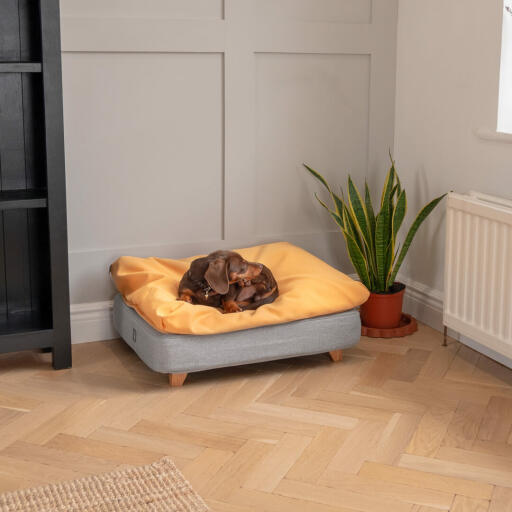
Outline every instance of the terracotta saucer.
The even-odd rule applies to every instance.
[[[400,324],[398,327],[394,328],[385,329],[362,326],[361,333],[364,336],[378,338],[390,338],[407,336],[417,331],[418,328],[416,319],[410,315],[402,313]]]

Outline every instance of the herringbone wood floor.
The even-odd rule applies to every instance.
[[[166,455],[172,456],[187,478],[215,511],[303,511],[433,512],[440,509],[455,512],[512,512],[512,371],[452,341],[447,349],[440,346],[441,334],[421,325],[420,331],[411,337],[386,341],[363,338],[357,347],[345,352],[343,363],[332,363],[326,355],[205,372],[189,376],[183,388],[169,389],[167,377],[149,371],[121,341],[83,344],[73,347],[74,369],[57,372],[50,369],[48,354],[24,353],[0,356],[0,492],[107,471],[121,466],[146,464]]]

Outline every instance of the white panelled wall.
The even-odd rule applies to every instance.
[[[108,265],[120,255],[182,257],[225,247],[239,247],[283,239],[306,248],[336,266],[350,272],[342,237],[312,197],[318,186],[301,168],[304,161],[322,171],[333,183],[344,181],[348,171],[362,184],[365,176],[378,184],[388,163],[387,150],[393,147],[397,0],[88,0],[61,0],[69,239],[73,338],[75,342],[112,337],[109,306],[114,291],[108,277]]]
[[[503,0],[469,0],[463,3],[458,0],[400,0],[398,27],[395,142],[395,155],[402,180],[408,189],[409,213],[405,223],[430,199],[450,190],[463,194],[471,190],[512,199],[512,136],[496,134],[498,106]],[[445,204],[443,204],[420,229],[402,269],[402,280],[410,285],[407,306],[409,312],[438,329],[442,329],[442,318],[445,235]]]

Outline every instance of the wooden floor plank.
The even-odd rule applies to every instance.
[[[312,483],[316,483],[322,475],[333,458],[339,450],[349,435],[349,431],[337,429],[329,427],[324,427],[313,439],[296,462],[290,469],[286,475],[289,479]]]
[[[482,452],[478,452],[452,447],[443,446],[438,451],[436,457],[438,459],[457,462],[490,469],[496,469],[501,471],[508,472],[512,475],[512,459],[498,455],[495,455]]]
[[[365,494],[380,496],[412,504],[421,505],[443,510],[449,510],[454,498],[454,494],[450,492],[431,489],[387,481],[374,476],[354,475],[331,470],[327,470],[319,480],[317,484],[333,488],[343,489],[360,493]]]
[[[14,443],[0,452],[0,456],[21,461],[37,463],[41,465],[45,465],[50,461],[53,468],[75,472],[80,472],[80,474],[92,474],[106,472],[110,471],[116,468],[119,464],[118,462],[104,459],[100,459],[81,454],[28,443],[21,441]]]
[[[328,467],[331,469],[348,473],[357,473],[364,462],[369,459],[376,450],[385,428],[386,424],[380,422],[362,421],[357,429],[352,430],[343,444],[332,459]]]
[[[488,512],[512,512],[512,489],[496,486],[494,490],[493,494],[491,498],[491,504]]]
[[[166,451],[158,452],[126,446],[120,446],[119,443],[113,443],[65,434],[59,434],[43,445],[45,447],[67,452],[75,453],[103,460],[112,461],[119,464],[138,465],[143,465],[152,463],[167,455]]]
[[[478,439],[486,441],[503,442],[507,442],[512,429],[512,398],[506,398],[498,396],[493,396],[489,401],[485,415],[483,415],[478,435]]]
[[[478,499],[490,499],[493,491],[493,485],[478,481],[431,472],[370,462],[363,463],[363,465],[359,474],[371,478],[391,483],[401,484],[409,486],[435,490],[462,495]]]
[[[389,464],[394,464],[405,450],[409,444],[413,435],[417,431],[418,425],[420,421],[420,417],[415,415],[410,414],[394,413],[386,425],[379,440],[374,452],[371,456],[369,460]]]
[[[278,444],[259,462],[245,482],[243,487],[266,492],[272,492],[294,464],[301,456],[306,448],[312,441],[311,437],[299,436],[292,434],[285,434]]]
[[[412,505],[397,500],[371,494],[367,494],[336,488],[326,487],[283,479],[275,491],[276,494],[286,496],[311,502],[316,502],[335,507],[340,504],[350,509],[359,510],[367,512],[410,512]]]
[[[401,467],[416,469],[422,471],[450,476],[454,476],[470,480],[474,480],[478,481],[506,487],[512,487],[512,473],[499,469],[487,468],[480,466],[471,465],[464,462],[457,462],[414,455],[404,454],[397,463]]]
[[[212,448],[207,448],[202,451],[203,452],[187,464],[183,469],[183,471],[186,477],[198,492],[201,492],[209,483],[211,479],[215,477],[227,462],[233,456],[233,452],[225,451]]]
[[[246,407],[247,411],[260,413],[281,418],[286,418],[289,420],[296,420],[301,422],[324,426],[329,426],[342,429],[354,429],[358,424],[358,419],[352,416],[346,416],[342,414],[336,414],[316,411],[309,409],[271,404],[264,404],[259,402]]]
[[[205,496],[222,501],[227,501],[233,490],[242,487],[263,458],[272,450],[272,446],[265,443],[249,440],[241,447],[237,451],[205,485],[202,490]]]
[[[467,449],[471,449],[475,441],[486,410],[485,406],[473,403],[465,400],[461,400],[446,431],[446,434],[442,442],[443,446],[449,446]]]
[[[429,408],[422,418],[406,450],[407,453],[430,457],[435,455],[441,445],[450,424],[453,418],[453,409],[446,407],[436,407],[434,406]]]
[[[187,429],[175,427],[165,424],[166,425],[159,424],[145,420],[142,420],[129,430],[132,432],[174,441],[189,442],[201,446],[220,449],[226,451],[236,451],[244,444],[244,440],[223,435],[196,431],[190,431]]]
[[[284,431],[256,425],[257,426],[232,422],[222,421],[213,418],[207,417],[190,416],[185,414],[180,414],[173,417],[172,421],[172,425],[182,428],[230,436],[246,440],[251,439],[258,441],[276,444],[284,435]]]
[[[296,512],[300,511],[317,512],[354,512],[354,509],[346,508],[339,504],[331,506],[316,502],[259,491],[246,489],[242,488],[234,492],[230,498],[230,502],[238,504],[248,505],[251,511],[280,512]]]
[[[451,509],[450,508],[450,512],[488,512],[490,504],[490,502],[486,500],[478,500],[464,496],[456,496]]]
[[[345,404],[338,401],[333,403],[319,396],[315,399],[292,396],[284,400],[282,404],[290,407],[331,414],[347,417],[380,422],[386,422],[391,419],[393,414],[388,410],[363,407],[353,404]],[[330,425],[335,427],[337,425]]]

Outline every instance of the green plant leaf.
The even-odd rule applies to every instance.
[[[335,205],[337,214],[340,216],[342,216],[344,202],[342,198],[339,197],[336,193],[332,192],[331,196]]]
[[[327,182],[323,176],[319,173],[304,163],[303,165],[316,179],[322,183],[327,190],[331,193],[331,190]]]
[[[387,285],[391,286],[394,281],[402,263],[409,249],[413,239],[417,231],[423,222],[433,210],[446,195],[445,193],[443,195],[433,200],[423,207],[418,214],[410,228],[396,262],[394,267],[387,281]]]
[[[367,182],[365,180],[365,205],[367,213],[370,230],[372,242],[372,246],[374,246],[375,234],[375,228],[376,224],[375,215],[370,192]]]
[[[394,198],[397,191],[398,187],[397,185],[394,185],[391,191],[391,193],[389,198],[389,202],[392,210],[393,210],[395,205],[394,202]]]
[[[344,224],[344,228],[354,239],[363,254],[365,253],[364,243],[362,242],[360,234],[356,226],[348,208],[345,203],[343,205],[343,212],[342,216]]]
[[[318,194],[316,192],[314,195],[318,202],[330,213],[331,211],[327,204],[319,198]]]
[[[393,251],[396,238],[397,234],[401,226],[407,211],[407,204],[406,193],[404,189],[398,197],[396,205],[393,212],[392,223],[392,229]]]
[[[386,292],[388,290],[387,279],[390,273],[391,273],[393,260],[394,256],[394,244],[393,244],[391,239],[390,239],[386,252],[385,268],[387,273],[384,279],[384,288]]]
[[[389,203],[385,203],[385,204],[377,216],[376,222],[375,245],[375,250],[377,273],[377,281],[378,291],[386,291],[386,278],[388,274],[388,253],[390,249],[391,231],[391,209]]]
[[[359,236],[357,230],[357,229],[351,216],[347,206],[343,203],[342,218],[344,222],[344,229],[345,229],[353,236],[357,235],[357,236],[359,240]]]
[[[346,242],[348,253],[355,270],[360,278],[362,283],[370,290],[370,278],[365,258],[358,245],[350,233],[346,230],[342,230]]]
[[[342,229],[344,228],[344,223],[342,219],[336,212],[332,211],[330,211],[330,213],[332,217],[338,226]]]
[[[344,224],[342,219],[337,213],[333,211],[328,207],[326,203],[321,200],[315,192],[315,197],[320,204],[326,209],[333,218],[336,223],[340,228],[344,228]]]
[[[354,222],[359,231],[368,250],[371,254],[372,248],[372,240],[369,223],[365,206],[362,200],[360,193],[349,175],[348,180],[348,195],[350,211]]]
[[[381,210],[385,204],[389,203],[392,190],[393,190],[395,178],[395,169],[393,163],[388,172],[383,188],[381,199]]]
[[[362,237],[354,221],[352,214],[348,207],[344,203],[343,218],[345,224],[345,228],[351,235],[358,246],[366,261],[366,266],[368,270],[370,287],[373,289],[375,280],[376,270],[374,258],[374,251],[369,251],[362,239]]]
[[[397,197],[399,197],[402,190],[401,182],[399,178],[399,176],[395,168],[395,174],[397,185]]]
[[[397,248],[393,256],[392,265],[394,265],[394,264],[397,259],[400,249],[400,244],[398,244]],[[388,277],[389,279],[389,276]]]
[[[318,172],[312,168],[305,164],[302,165],[319,181],[320,181],[329,192],[330,194],[336,209],[336,213],[341,217],[342,211],[341,205],[343,202],[341,198],[336,194],[332,191],[329,185],[323,176]]]
[[[399,196],[402,190],[401,182],[399,178],[399,176],[396,170],[396,166],[390,148],[388,151],[391,164],[394,170],[395,180],[396,178],[397,192],[397,197]]]

